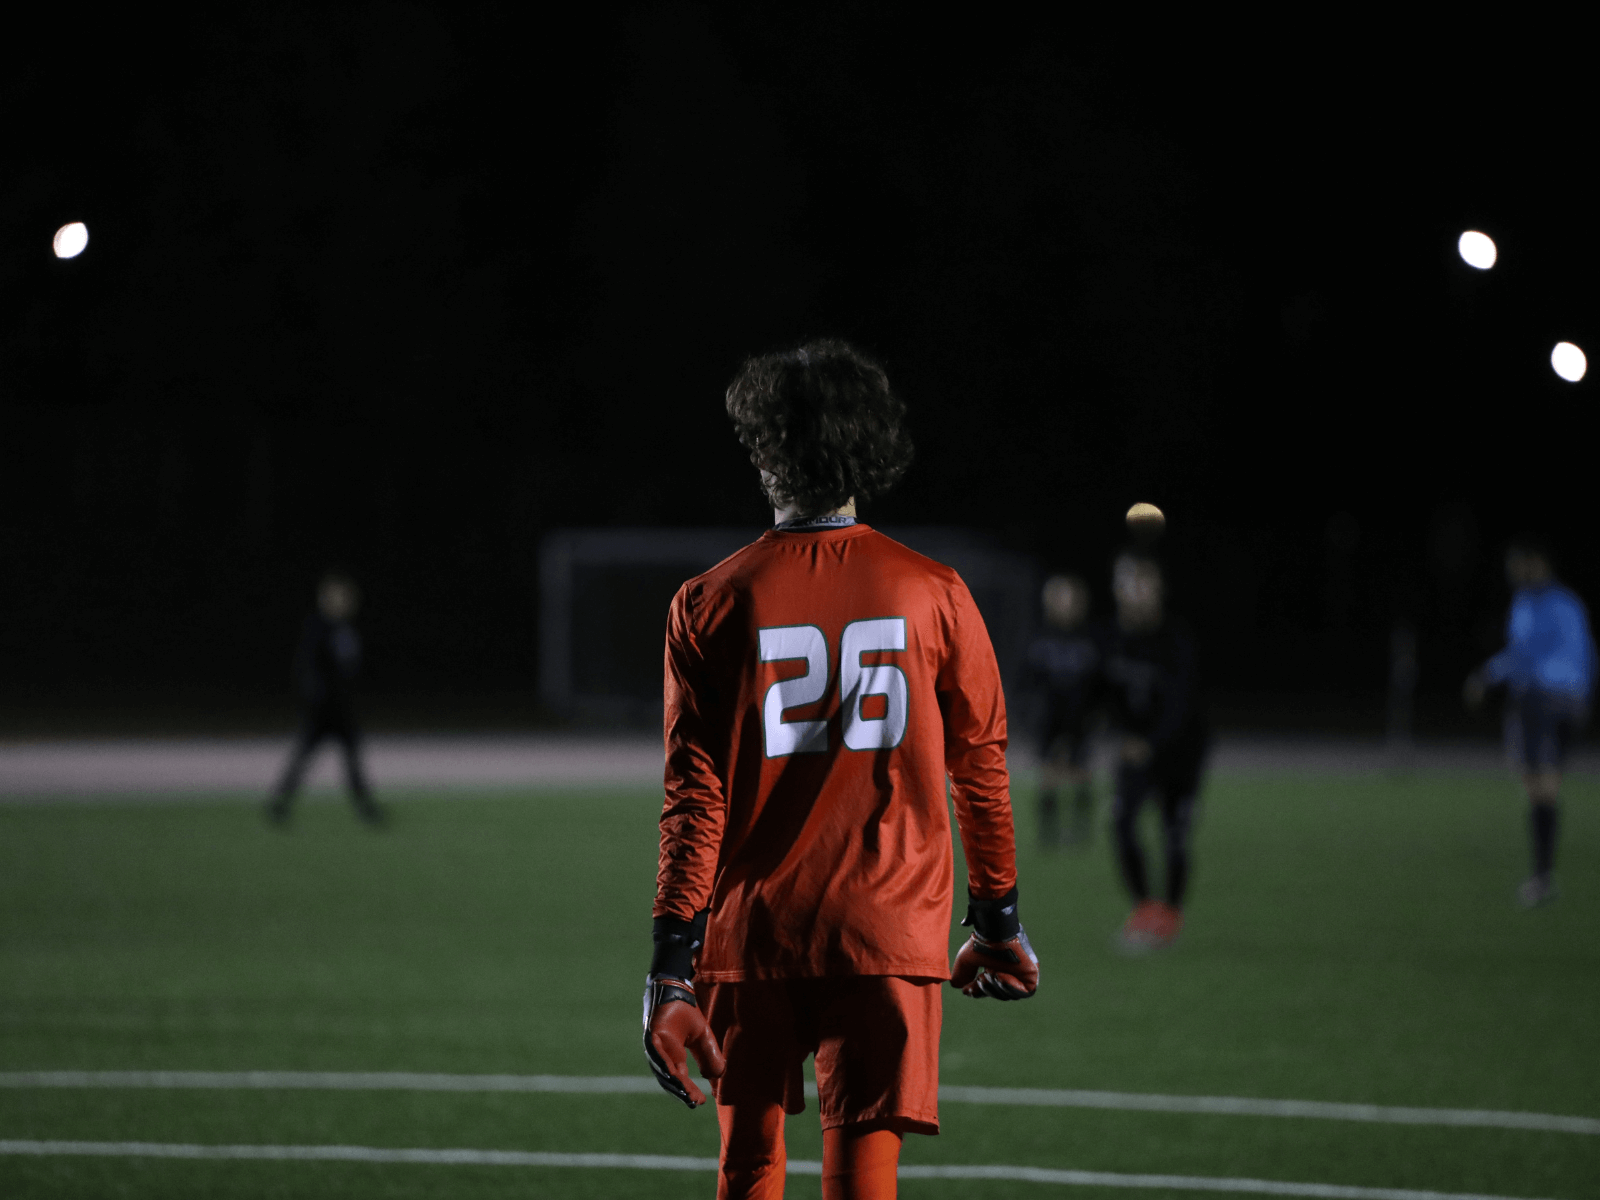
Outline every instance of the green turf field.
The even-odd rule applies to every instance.
[[[264,827],[255,808],[234,801],[0,806],[0,1070],[302,1070],[601,1075],[642,1074],[637,999],[647,957],[656,798],[647,791],[554,793],[403,796],[392,829],[372,834],[335,803],[311,802],[288,835]],[[1166,955],[1127,960],[1110,949],[1123,910],[1103,837],[1089,855],[1022,855],[1023,913],[1045,971],[1039,998],[1017,1006],[946,998],[944,1083],[1296,1099],[1600,1115],[1600,787],[1569,784],[1561,901],[1529,914],[1512,904],[1524,859],[1522,807],[1507,781],[1474,777],[1393,782],[1284,778],[1216,779],[1205,796],[1189,931]],[[1581,1200],[1600,1197],[1600,1138],[1583,1134],[946,1103],[942,1137],[907,1139],[904,1164],[995,1164],[1234,1177]],[[657,1095],[452,1094],[401,1092],[0,1089],[0,1139],[504,1149],[714,1156],[715,1118]],[[711,1195],[712,1176],[618,1170],[0,1156],[0,1196],[649,1196],[666,1187]],[[902,1195],[1172,1195],[1057,1185],[914,1180]],[[813,1111],[790,1122],[790,1157],[815,1160],[821,1149]],[[816,1177],[793,1177],[790,1196],[819,1195]]]

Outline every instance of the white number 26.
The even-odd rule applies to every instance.
[[[846,625],[840,639],[839,691],[845,747],[860,751],[895,748],[902,742],[908,723],[908,683],[901,668],[889,664],[863,665],[863,655],[906,650],[906,621],[900,617],[857,620]],[[827,720],[784,721],[784,711],[820,701],[828,691],[829,655],[825,634],[815,625],[798,625],[759,629],[758,657],[762,664],[804,659],[808,667],[804,674],[774,682],[765,693],[762,711],[767,758],[828,751]],[[862,713],[866,698],[883,696],[886,710],[882,716],[868,717]]]

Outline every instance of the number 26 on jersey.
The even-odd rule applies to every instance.
[[[906,650],[906,621],[901,616],[853,621],[845,626],[840,638],[839,696],[844,746],[850,750],[867,751],[896,748],[904,738],[908,719],[908,684],[903,670],[890,664],[863,665],[863,655]],[[758,657],[761,663],[805,661],[806,673],[774,682],[766,690],[763,703],[765,753],[768,758],[828,751],[828,723],[826,719],[784,721],[784,711],[820,702],[829,691],[829,649],[823,630],[811,624],[759,629]],[[864,703],[871,697],[881,697],[881,715],[865,716]]]

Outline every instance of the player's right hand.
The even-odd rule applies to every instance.
[[[958,952],[950,982],[971,998],[991,997],[1000,1000],[1019,1000],[1029,998],[1036,993],[1040,977],[1039,962],[1024,931],[1019,925],[1014,937],[993,943],[974,933]]]
[[[721,1077],[725,1068],[725,1060],[708,1025],[696,1002],[692,985],[683,979],[647,976],[643,1010],[644,1048],[653,1073],[662,1089],[682,1100],[691,1110],[706,1102],[706,1097],[686,1074],[686,1050],[693,1053],[703,1077],[714,1080]]]

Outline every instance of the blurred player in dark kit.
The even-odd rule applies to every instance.
[[[1468,677],[1464,690],[1467,702],[1474,707],[1482,703],[1489,688],[1503,685],[1507,689],[1506,728],[1508,752],[1521,769],[1530,808],[1532,874],[1518,892],[1522,904],[1531,908],[1554,898],[1557,892],[1552,876],[1559,821],[1559,790],[1567,748],[1586,722],[1596,673],[1596,647],[1583,600],[1555,579],[1550,553],[1540,539],[1525,535],[1509,544],[1505,561],[1506,575],[1513,592],[1504,648]]]
[[[1117,558],[1112,571],[1117,620],[1107,636],[1104,674],[1111,725],[1121,737],[1113,809],[1113,827],[1122,875],[1136,905],[1121,934],[1125,948],[1135,950],[1169,944],[1179,933],[1190,868],[1189,851],[1193,819],[1209,742],[1208,724],[1199,687],[1195,643],[1185,624],[1166,615],[1163,572],[1157,560],[1141,550],[1129,550]],[[1166,874],[1165,901],[1152,900],[1137,821],[1144,799],[1153,790],[1159,794],[1164,835]]]
[[[1053,575],[1043,585],[1042,600],[1045,629],[1028,647],[1029,680],[1043,698],[1040,732],[1041,784],[1038,803],[1039,839],[1042,847],[1085,844],[1089,840],[1093,815],[1093,790],[1088,758],[1090,747],[1089,724],[1098,695],[1102,652],[1098,630],[1089,623],[1090,593],[1084,579],[1069,575]],[[1071,821],[1064,837],[1061,829],[1058,796],[1064,786],[1072,789]]]
[[[802,1063],[813,1054],[822,1127],[823,1200],[891,1200],[904,1133],[936,1134],[942,990],[947,981],[975,999],[1024,1000],[1038,988],[1039,966],[1019,923],[1004,700],[995,654],[973,599],[958,574],[856,521],[856,501],[883,493],[899,479],[912,459],[903,408],[881,368],[842,342],[824,341],[748,361],[727,392],[726,408],[774,506],[775,528],[678,591],[669,611],[665,655],[665,777],[651,962],[643,1004],[646,1059],[663,1088],[693,1108],[705,1099],[684,1070],[691,1051],[714,1086],[722,1142],[717,1195],[723,1200],[782,1197],[786,1180],[785,1117],[805,1109]],[[969,938],[950,967],[953,806],[967,860]]]
[[[286,769],[266,809],[271,820],[280,823],[287,822],[295,795],[315,749],[327,736],[337,739],[342,747],[348,789],[358,814],[370,824],[381,823],[384,813],[372,796],[363,771],[360,756],[359,733],[352,709],[352,689],[361,665],[360,637],[351,623],[359,608],[360,592],[352,580],[340,572],[328,572],[319,583],[316,610],[306,618],[294,663],[295,681],[301,697],[302,717],[300,729]]]

